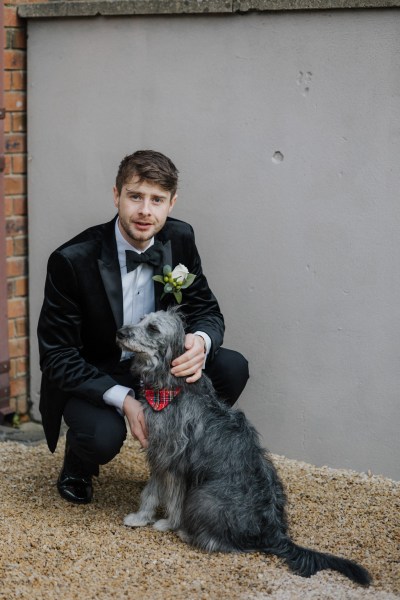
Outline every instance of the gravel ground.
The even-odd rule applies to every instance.
[[[123,516],[137,508],[140,493],[148,476],[145,455],[131,438],[126,442],[120,455],[110,464],[102,468],[101,475],[94,482],[94,501],[85,507],[68,504],[59,497],[55,485],[62,459],[63,442],[52,456],[45,444],[29,445],[7,441],[0,442],[0,493],[1,503],[0,526],[0,599],[69,600],[137,599],[142,600],[194,600],[334,599],[370,599],[385,600],[400,598],[400,484],[385,478],[347,471],[316,467],[277,456],[273,457],[285,484],[289,499],[288,513],[292,537],[298,543],[352,558],[367,567],[374,577],[374,585],[367,590],[356,586],[339,574],[326,571],[308,579],[295,576],[275,557],[261,555],[206,554],[188,547],[173,534],[156,532],[150,528],[128,529],[122,525]]]

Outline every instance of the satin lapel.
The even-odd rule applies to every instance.
[[[172,253],[171,242],[169,239],[163,246],[163,256],[162,263],[159,268],[154,270],[154,275],[161,275],[163,274],[162,270],[165,265],[170,265],[173,269],[172,260]],[[162,284],[158,282],[154,282],[155,302],[155,310],[159,310],[162,308],[161,303],[161,296],[163,292],[163,288]]]
[[[116,244],[114,226],[115,228],[115,219],[110,223],[110,227],[104,236],[102,244],[101,258],[97,259],[100,272],[117,328],[123,326],[123,305],[122,284]]]

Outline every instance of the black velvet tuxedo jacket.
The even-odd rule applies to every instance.
[[[103,395],[106,390],[119,383],[129,386],[129,366],[126,360],[126,370],[121,369],[121,351],[115,343],[117,329],[123,325],[122,283],[115,236],[115,217],[112,221],[88,229],[54,251],[49,257],[44,299],[38,325],[38,338],[42,376],[40,406],[44,429],[49,448],[53,452],[56,448],[65,402],[71,397],[79,397],[99,405],[104,405]],[[197,276],[191,286],[183,291],[182,311],[185,315],[187,332],[203,331],[210,336],[212,343],[209,361],[223,342],[224,321],[216,299],[212,293],[202,272],[201,261],[195,244],[194,233],[191,225],[168,217],[166,224],[155,238],[163,242],[164,256],[163,266],[168,263],[172,268],[181,263]],[[161,300],[163,285],[154,281],[156,311],[176,303],[173,294],[168,294]]]

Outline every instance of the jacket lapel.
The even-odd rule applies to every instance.
[[[172,261],[172,254],[171,241],[169,240],[165,243],[163,243],[163,258],[161,264],[159,268],[154,269],[154,275],[163,275],[163,268],[165,265],[169,265],[173,268]],[[155,308],[156,311],[162,309],[161,297],[163,290],[163,285],[158,282],[154,282]]]
[[[117,329],[123,325],[123,305],[122,284],[114,229],[116,217],[110,223],[103,237],[101,249],[101,255],[98,261],[99,268],[105,290],[114,318]]]

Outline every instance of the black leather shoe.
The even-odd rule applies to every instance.
[[[92,481],[92,475],[87,473],[83,468],[78,459],[72,453],[68,446],[66,446],[64,464],[59,476],[57,483],[57,488],[61,496],[66,500],[73,503],[82,504],[86,504],[91,502],[93,494]]]

